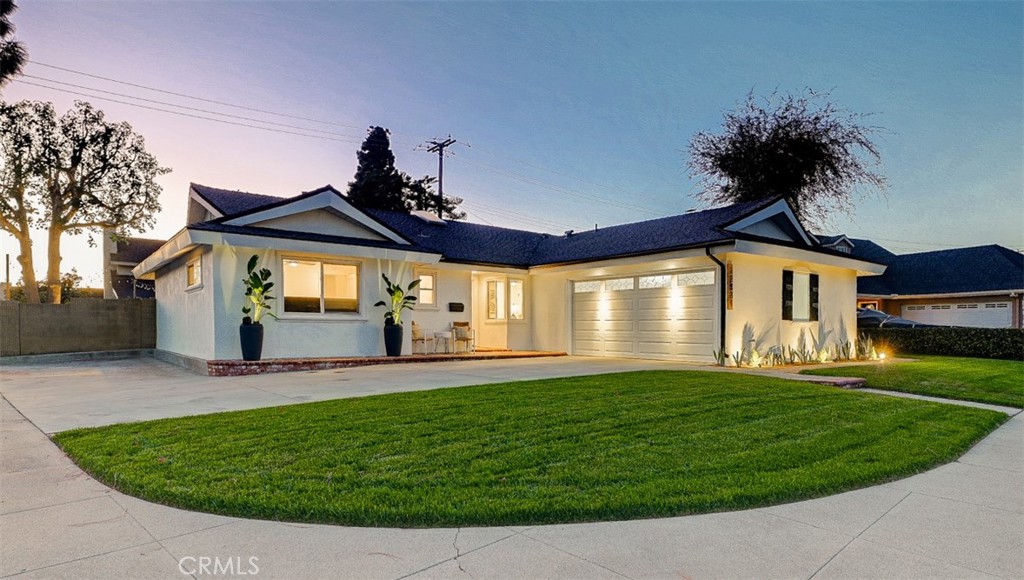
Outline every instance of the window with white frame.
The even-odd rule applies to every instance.
[[[353,264],[335,263],[316,260],[285,258],[282,276],[283,280],[284,313],[354,313],[359,311],[359,268]]]
[[[506,316],[505,311],[506,302],[505,285],[504,281],[500,280],[488,280],[486,284],[487,302],[487,320],[505,320]]]
[[[782,309],[783,313],[782,320],[801,321],[817,321],[819,313],[819,276],[812,273],[784,270],[783,275]]]
[[[202,284],[202,273],[201,256],[187,262],[186,267],[186,290],[200,287]]]
[[[509,320],[524,320],[525,300],[524,285],[524,281],[520,279],[509,279]]]
[[[437,301],[436,292],[436,273],[432,272],[420,272],[418,278],[420,282],[417,296],[419,305],[430,306],[436,306]]]
[[[586,293],[599,292],[601,289],[602,282],[598,280],[593,280],[589,281],[579,281],[574,283],[573,289],[574,293]]]

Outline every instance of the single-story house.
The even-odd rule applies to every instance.
[[[103,297],[109,299],[154,298],[155,288],[152,280],[137,280],[131,271],[144,259],[163,246],[166,240],[153,239],[137,237],[124,237],[115,239],[105,230],[102,243],[104,284]]]
[[[1022,328],[1022,296],[1024,292],[1024,255],[998,244],[897,255],[870,240],[852,239],[840,235],[817,237],[823,245],[863,259],[884,264],[888,267],[882,276],[865,277],[858,280],[857,305],[863,308],[871,308],[917,322],[936,325],[993,328]]]
[[[419,304],[409,316],[422,328],[443,332],[455,322],[470,322],[479,348],[562,351],[574,354],[714,362],[713,351],[740,352],[754,340],[759,349],[814,340],[836,344],[855,341],[857,276],[882,274],[885,265],[820,246],[782,199],[740,204],[641,222],[556,235],[440,219],[429,214],[357,209],[330,185],[287,199],[191,184],[186,227],[133,269],[134,276],[156,281],[158,350],[181,357],[207,360],[240,358],[238,329],[245,300],[242,280],[248,259],[255,254],[273,273],[276,321],[267,319],[263,357],[373,356],[383,354],[383,313],[372,306],[383,296],[381,273],[404,284],[419,277]],[[411,333],[406,330],[404,352],[412,352]]]

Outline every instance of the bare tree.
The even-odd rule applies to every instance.
[[[861,124],[867,115],[841,109],[829,100],[829,95],[808,90],[800,95],[774,93],[761,101],[751,92],[737,110],[726,112],[721,133],[701,132],[696,134],[690,144],[689,164],[692,175],[700,177],[703,190],[699,198],[711,204],[735,203],[780,196],[788,200],[803,221],[819,227],[827,223],[832,211],[850,212],[859,187],[864,186],[879,192],[885,191],[886,179],[876,171],[882,163],[878,150],[870,138],[882,128]]]

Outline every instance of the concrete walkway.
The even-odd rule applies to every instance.
[[[406,577],[553,578],[799,578],[1024,577],[1024,416],[1017,415],[957,461],[901,481],[825,498],[748,511],[652,520],[547,526],[412,530],[337,527],[248,520],[182,511],[128,497],[103,486],[74,466],[42,433],[76,426],[193,413],[368,394],[386,389],[401,390],[524,378],[652,368],[682,368],[674,364],[569,359],[560,367],[525,360],[499,364],[460,363],[448,370],[435,363],[407,376],[361,374],[364,369],[270,377],[297,379],[281,386],[260,381],[269,377],[218,379],[192,376],[161,363],[71,365],[0,372],[0,391],[19,409],[0,399],[0,577],[73,578],[179,578],[186,572],[213,576],[213,564],[202,574],[203,558],[218,559],[221,567],[269,578],[401,578]]]

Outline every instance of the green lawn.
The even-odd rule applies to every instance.
[[[446,526],[550,523],[654,517],[754,507],[825,495],[894,479],[952,460],[1006,419],[1002,413],[861,393],[829,387],[730,373],[676,371],[628,373],[411,392],[69,431],[58,434],[55,439],[86,472],[131,495],[189,509],[257,518],[372,526]]]
[[[1024,362],[1016,361],[971,358],[921,356],[917,362],[888,362],[884,364],[820,369],[803,371],[807,374],[858,377],[866,378],[868,387],[873,388],[1017,407],[1024,407]]]

